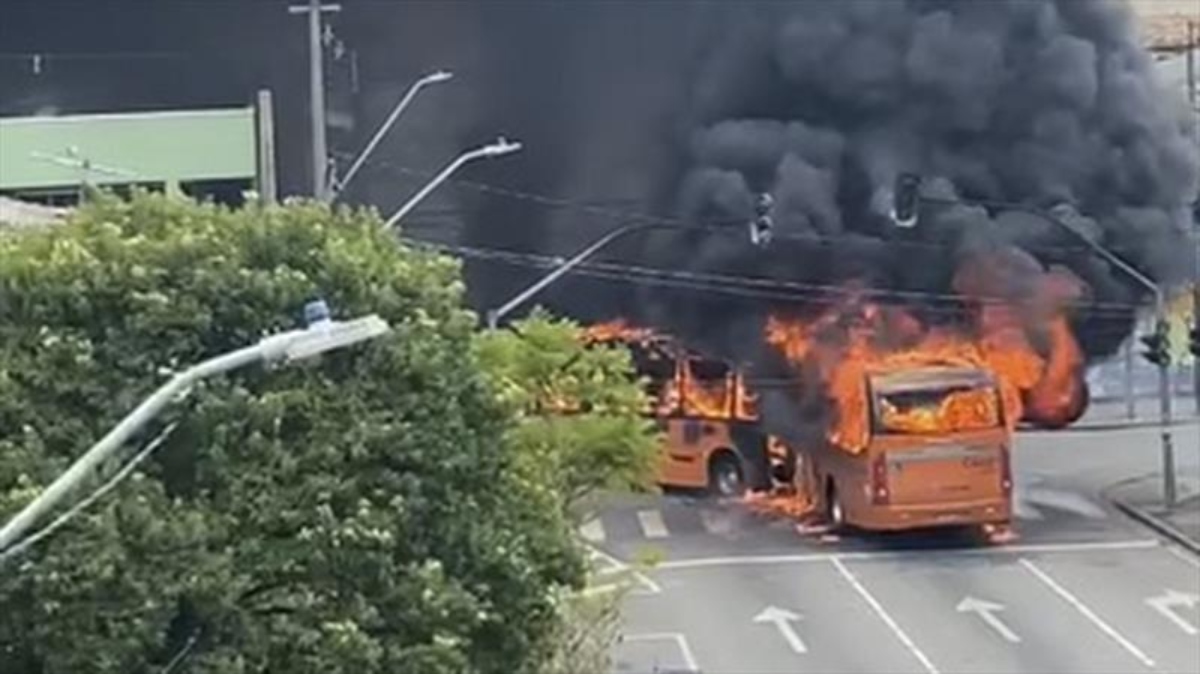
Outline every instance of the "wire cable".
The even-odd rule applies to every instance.
[[[694,289],[723,292],[757,290],[762,298],[796,299],[812,302],[836,302],[848,297],[957,303],[968,301],[975,303],[1009,305],[1014,302],[1006,298],[991,296],[972,296],[955,293],[940,293],[924,291],[850,287],[826,284],[796,282],[765,278],[665,269],[607,262],[586,262],[567,273],[604,277],[626,282],[673,281]],[[520,252],[501,249],[464,246],[405,237],[410,242],[442,252],[480,259],[490,259],[515,265],[542,268],[555,268],[563,263],[562,257]],[[1073,301],[1066,306],[1085,307],[1095,312],[1127,313],[1139,309],[1140,305],[1132,303]]]
[[[463,178],[450,177],[447,183],[484,193],[538,204],[551,208],[566,210],[629,223],[647,223],[682,226],[695,226],[683,219],[618,208],[508,188]],[[831,235],[815,233],[803,235],[777,233],[773,238],[819,245],[817,244],[871,247],[885,245],[891,247],[944,251],[957,249],[955,244],[915,241],[870,239],[844,235]],[[426,179],[435,176],[435,172],[416,169],[382,159],[367,160],[367,164],[416,178]],[[1093,255],[1091,248],[1085,245],[1063,245],[1059,246],[1016,246],[1024,251],[1066,255],[1083,253]],[[709,225],[745,225],[741,219],[711,221]],[[1115,253],[1127,253],[1132,251],[1128,247],[1105,244],[1105,248]],[[978,205],[963,200],[960,206],[970,208]],[[1188,239],[1196,242],[1196,234],[1189,233]],[[334,153],[338,156],[348,156],[343,153]],[[627,200],[610,200],[623,203]]]
[[[0,565],[2,565],[31,546],[54,532],[112,490],[167,439],[179,423],[174,421],[133,457],[116,473],[106,482],[82,500],[44,527],[29,535],[0,553]]]

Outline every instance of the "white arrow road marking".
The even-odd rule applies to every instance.
[[[1146,603],[1176,625],[1188,635],[1195,635],[1200,634],[1200,630],[1174,611],[1175,607],[1184,606],[1190,609],[1200,604],[1200,595],[1181,592],[1170,588],[1161,595],[1145,599]]]
[[[774,606],[770,605],[753,618],[753,623],[769,623],[775,626],[793,651],[799,654],[807,653],[807,648],[793,628],[792,623],[800,620],[801,616],[793,612]]]
[[[1002,604],[967,596],[956,606],[956,611],[960,613],[976,613],[990,627],[1011,643],[1017,643],[1021,641],[1020,637],[999,618],[996,613],[1005,610]]]

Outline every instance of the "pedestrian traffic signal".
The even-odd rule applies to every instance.
[[[893,191],[893,206],[891,216],[894,223],[899,227],[908,228],[914,227],[917,223],[919,204],[920,199],[919,192],[921,181],[919,176],[911,173],[900,173],[895,180]]]
[[[1200,325],[1193,326],[1189,332],[1189,352],[1195,357],[1200,358]]]
[[[767,244],[771,241],[773,225],[772,212],[774,204],[773,199],[769,193],[761,193],[755,204],[755,216],[750,225],[750,236],[752,244],[762,246]]]
[[[1141,353],[1146,360],[1160,367],[1170,366],[1169,339],[1165,323],[1160,322],[1153,333],[1142,336],[1140,340],[1146,349]]]

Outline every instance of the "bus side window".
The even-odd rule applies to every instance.
[[[734,416],[743,420],[754,420],[758,418],[758,394],[748,389],[746,385],[745,379],[742,374],[735,374],[733,382],[733,394],[735,398],[734,407]]]
[[[639,375],[647,379],[647,393],[650,399],[648,413],[654,416],[663,416],[677,412],[678,396],[675,384],[676,374],[674,359],[654,348],[638,348],[633,350],[634,365]]]
[[[684,364],[685,370],[684,377],[685,381],[683,406],[685,414],[690,415],[723,418],[730,418],[732,411],[734,378],[732,368],[722,361],[699,359],[687,359]]]

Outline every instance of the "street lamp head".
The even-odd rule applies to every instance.
[[[426,83],[435,83],[447,81],[453,78],[453,74],[451,71],[443,70],[438,70],[424,77],[423,80]]]
[[[303,313],[306,327],[264,337],[258,345],[260,358],[269,364],[298,361],[378,337],[388,332],[390,328],[386,321],[374,314],[348,321],[333,320],[327,303],[321,299],[315,299],[305,304]]]
[[[522,149],[523,145],[519,142],[510,141],[501,135],[495,142],[482,148],[481,151],[485,156],[500,156],[516,152]]]
[[[287,343],[283,350],[283,358],[289,363],[313,357],[327,352],[344,348],[382,336],[391,330],[389,324],[375,314],[345,322],[329,322],[301,331]]]

